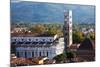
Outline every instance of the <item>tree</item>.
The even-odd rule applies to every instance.
[[[56,62],[60,62],[65,60],[63,59],[66,59],[66,57],[64,53],[63,53],[59,55],[58,55],[53,58],[54,60],[55,58]]]
[[[71,63],[72,59],[73,57],[74,59],[74,53],[72,52],[68,52],[66,53],[66,57]]]
[[[69,62],[72,62],[72,58],[74,58],[74,53],[70,51],[71,52],[65,52],[61,54],[54,57],[53,59],[57,60],[55,61],[59,63],[62,62],[67,62],[69,59]]]
[[[95,33],[91,32],[88,34],[88,36],[91,40],[95,40]]]
[[[45,32],[48,34],[58,34],[60,36],[64,35],[63,34],[63,32],[61,30],[53,28],[54,29],[51,28],[47,30],[49,31]]]
[[[37,25],[32,27],[29,29],[29,30],[34,33],[40,33],[40,34],[45,32],[45,27],[42,25]]]
[[[81,43],[83,41],[84,37],[82,32],[76,31],[78,32],[73,32],[73,43]]]

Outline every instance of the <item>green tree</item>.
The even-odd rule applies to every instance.
[[[73,57],[74,59],[74,53],[72,52],[67,52],[66,55],[67,61],[68,59],[71,63],[72,59]]]
[[[55,58],[56,62],[60,62],[65,60],[63,59],[66,59],[66,57],[64,53],[63,53],[59,55],[58,55],[53,58],[54,60]]]
[[[91,32],[88,34],[88,36],[91,40],[95,40],[95,33]]]
[[[37,25],[32,27],[29,29],[29,30],[34,33],[40,33],[40,34],[45,32],[45,27],[42,25]]]
[[[61,30],[53,28],[51,29],[52,28],[48,29],[49,30],[45,33],[50,34],[58,34],[60,36],[64,35],[63,34],[63,32]]]
[[[62,62],[67,62],[69,60],[70,63],[72,60],[73,57],[74,59],[74,53],[72,52],[65,52],[61,54],[54,57],[53,59],[57,60],[55,61],[59,63]]]
[[[84,37],[82,32],[76,31],[78,32],[73,32],[73,43],[81,43],[83,41]]]

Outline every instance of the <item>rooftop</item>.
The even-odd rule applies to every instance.
[[[16,59],[11,59],[11,64],[37,64],[34,62],[32,62],[32,59],[24,58],[14,58]]]
[[[93,45],[96,45],[92,42],[93,41],[88,38],[85,38],[84,40],[80,45],[78,50],[92,50],[96,47]]]
[[[16,45],[17,47],[50,47],[50,46],[53,46],[57,44],[53,44],[53,42],[39,42],[37,43],[37,42],[28,43],[27,42],[25,43],[23,42],[23,44],[22,43],[20,44],[19,43],[16,43]],[[14,45],[12,44],[12,45]],[[27,43],[27,44],[26,43]]]
[[[35,57],[31,58],[15,58],[11,59],[11,64],[18,64],[16,65],[23,64],[21,65],[27,64],[34,65],[39,64],[39,61],[42,60],[46,60],[48,58],[46,57]]]
[[[36,33],[11,33],[11,36],[14,37],[53,37],[57,34],[45,34],[47,33],[42,34]]]

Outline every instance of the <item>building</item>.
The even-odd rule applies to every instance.
[[[85,38],[83,42],[82,42],[77,50],[76,54],[78,59],[80,59],[77,61],[95,61],[95,45],[93,41],[88,38]]]
[[[32,32],[27,30],[29,29],[26,27],[12,27],[11,29],[11,33],[22,33],[27,32]]]
[[[63,29],[64,33],[64,37],[65,47],[65,52],[67,48],[68,47],[72,45],[72,11],[70,9],[67,13],[65,10],[64,17],[64,31]]]
[[[15,35],[13,36],[12,34],[11,41],[11,45],[15,45],[16,52],[16,56],[19,58],[24,57],[22,58],[27,58],[38,57],[45,56],[49,58],[50,59],[51,59],[57,55],[61,54],[62,52],[63,54],[64,48],[64,38],[60,37],[57,36],[59,35],[49,35],[45,34],[37,35],[24,35],[26,36],[22,35],[18,34],[19,35]]]
[[[15,59],[11,59],[11,67],[22,66],[31,65],[35,65],[38,64],[31,60],[33,59],[30,58],[13,58]]]
[[[35,57],[31,58],[12,58],[11,61],[11,67],[21,66],[25,66],[28,65],[26,66],[32,65],[36,65],[49,64],[55,64],[55,60],[51,59],[49,59],[46,57]]]
[[[20,57],[27,58],[38,57],[45,56],[49,58],[50,59],[51,59],[57,55],[58,55],[64,52],[64,48],[66,52],[67,47],[71,46],[72,44],[72,12],[71,10],[67,12],[64,12],[64,25],[63,29],[64,33],[64,37],[60,37],[57,35],[44,34],[28,33],[17,33],[19,32],[15,33],[12,33],[11,36],[11,43],[12,47],[14,44],[15,49],[15,53],[18,58],[22,58]]]

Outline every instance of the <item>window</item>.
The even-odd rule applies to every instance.
[[[31,39],[28,40],[31,41]]]
[[[72,16],[69,16],[69,18],[72,18]]]
[[[49,40],[52,41],[52,39]]]
[[[67,21],[69,19],[66,18],[63,20]]]
[[[70,20],[70,25],[72,23]]]
[[[48,56],[48,50],[47,52],[47,58]]]
[[[38,39],[35,40],[38,41]]]
[[[24,41],[24,39],[21,40]]]
[[[34,57],[34,50],[32,53],[32,57]]]
[[[68,33],[65,33],[65,35],[68,35]]]
[[[16,39],[13,40],[16,41]]]
[[[19,52],[17,52],[17,57],[19,57]]]
[[[27,52],[25,52],[25,58],[27,58]]]
[[[45,41],[45,39],[42,40]]]
[[[27,58],[31,58],[32,56],[32,55],[31,51],[28,51],[27,54]]]

